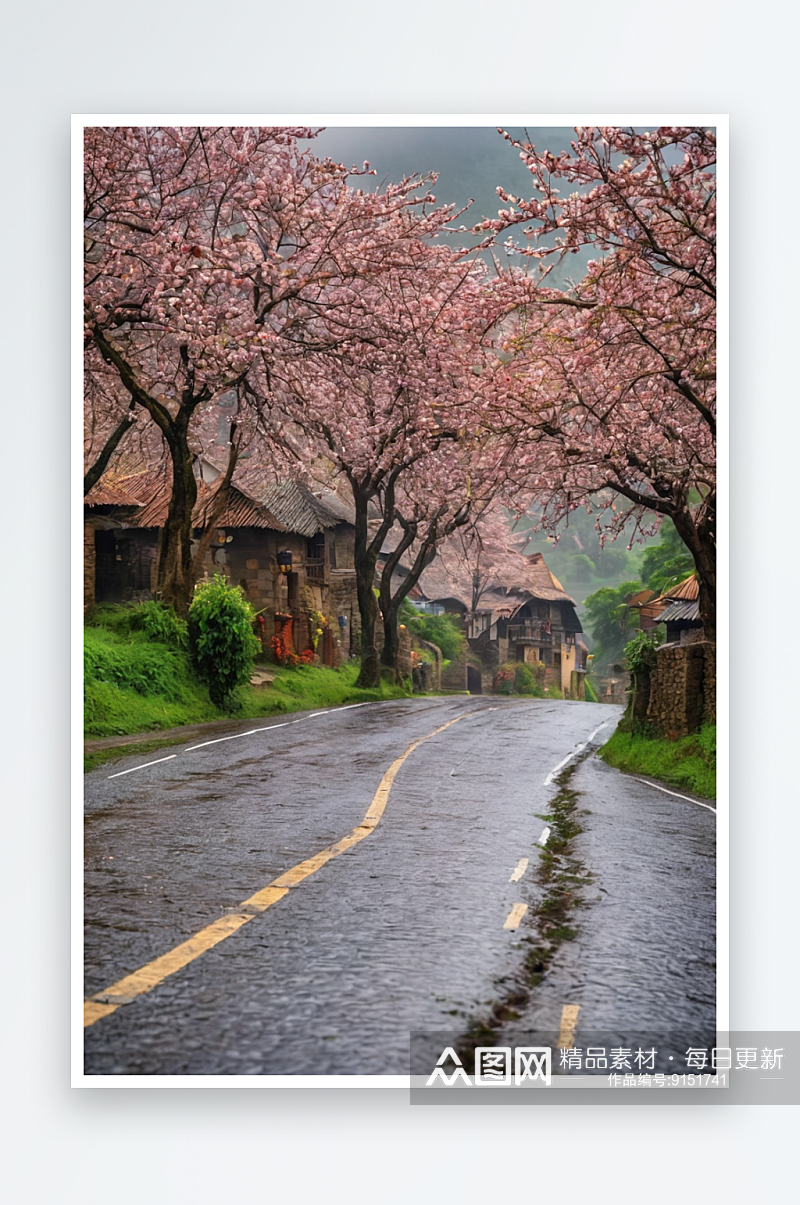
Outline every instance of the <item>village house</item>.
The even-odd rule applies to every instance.
[[[666,627],[666,639],[657,652],[655,669],[650,672],[644,720],[653,730],[672,740],[697,731],[704,722],[713,723],[716,717],[716,645],[706,640],[699,608],[699,585],[694,573],[673,588],[666,589],[658,602],[665,604],[657,619]]]
[[[565,698],[584,698],[588,650],[580,638],[582,630],[574,602],[548,568],[541,553],[521,557],[522,569],[514,581],[483,593],[476,611],[470,611],[471,599],[464,595],[436,561],[424,571],[409,598],[413,605],[460,615],[469,651],[460,664],[449,666],[442,677],[443,684],[455,689],[469,689],[471,693],[489,692],[499,667],[508,662],[544,666],[545,685],[556,685]]]
[[[692,574],[677,585],[665,591],[659,599],[660,609],[656,622],[665,625],[665,644],[679,643],[684,644],[696,642],[704,638],[703,627],[699,609],[699,584],[696,576]]]
[[[351,653],[359,628],[353,556],[355,530],[352,509],[330,490],[315,491],[300,482],[287,480],[271,484],[256,497],[238,482],[231,483],[226,507],[217,521],[212,543],[202,561],[200,578],[219,572],[241,587],[259,616],[265,645],[278,635],[289,651],[302,652],[310,644],[309,615],[319,611],[328,621],[319,650],[325,664],[334,664]],[[153,597],[159,540],[169,508],[169,486],[163,474],[144,471],[122,474],[107,473],[85,498],[84,581],[84,610],[97,603],[139,600]],[[207,526],[223,474],[206,460],[198,463],[198,496],[192,517],[196,542]]]

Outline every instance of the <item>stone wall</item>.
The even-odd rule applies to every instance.
[[[627,693],[629,682],[628,677],[610,676],[597,676],[598,692],[598,702],[603,703],[616,704],[625,706],[628,699]]]
[[[332,568],[338,570],[354,570],[355,562],[355,528],[350,525],[341,524],[325,535],[329,550],[329,559]]]
[[[704,722],[716,723],[716,647],[714,643],[706,642],[704,646]]]
[[[585,700],[585,673],[572,670],[570,676],[570,698],[578,700]]]
[[[667,739],[675,739],[696,732],[705,720],[715,718],[715,646],[704,641],[686,644],[665,646],[658,650],[656,667],[651,675],[649,703],[647,709],[647,723]],[[707,695],[707,665],[710,670]]]
[[[430,672],[427,676],[429,684],[425,689],[440,691],[442,684],[442,663],[443,659],[441,651],[437,645],[411,634],[411,647],[424,651],[433,656],[433,662],[430,666]]]
[[[491,693],[495,677],[500,666],[508,660],[509,650],[509,643],[507,638],[499,637],[495,640],[485,640],[482,636],[468,641],[470,652],[475,656],[468,658],[471,664],[476,664],[476,658],[480,659],[481,684],[482,692],[486,694]]]
[[[95,540],[95,529],[93,525],[84,520],[84,614],[88,613],[95,606],[96,549]]]
[[[344,659],[358,655],[360,651],[360,615],[358,603],[355,571],[346,569],[331,569],[327,605],[332,625],[340,640],[341,654]],[[343,628],[339,623],[339,616],[343,616],[348,621]]]
[[[467,691],[467,664],[479,664],[481,663],[465,650],[456,658],[451,659],[447,667],[441,670],[441,688],[445,690],[462,691]]]
[[[397,666],[400,677],[404,679],[412,675],[412,644],[411,633],[405,626],[401,625],[399,629],[399,640],[398,661]]]

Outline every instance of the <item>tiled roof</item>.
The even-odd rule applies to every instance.
[[[546,601],[561,601],[574,602],[548,568],[541,553],[528,555],[519,554],[517,573],[506,575],[506,580],[484,593],[479,603],[479,611],[492,611],[493,615],[508,615],[530,598]],[[471,592],[466,584],[455,582],[438,557],[423,572],[419,579],[419,588],[426,599],[432,603],[451,599],[458,601],[468,610],[471,604]],[[388,535],[382,547],[382,554],[390,552],[397,546],[401,534],[393,529]]]
[[[692,601],[679,601],[667,606],[658,618],[658,622],[675,622],[681,620],[697,620],[700,618],[699,603],[696,599]]]
[[[238,487],[231,484],[226,508],[217,522],[217,526],[234,528],[251,527],[284,531],[288,530],[269,510]],[[134,516],[131,524],[141,528],[160,528],[166,521],[170,500],[170,489],[164,482],[151,496],[140,512]],[[208,521],[218,489],[222,482],[222,477],[209,486],[202,481],[198,482],[198,494],[192,517],[193,526],[204,527]]]
[[[140,507],[142,503],[120,486],[110,482],[106,482],[101,478],[84,498],[84,505],[91,507],[100,506],[135,507]]]
[[[323,530],[334,527],[341,523],[355,524],[354,510],[331,491],[325,490],[315,493],[309,488],[295,481],[286,480],[269,486],[261,495],[261,500],[271,513],[275,515],[284,526],[285,530],[302,535],[308,538]]]

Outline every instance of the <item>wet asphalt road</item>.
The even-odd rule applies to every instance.
[[[100,991],[197,932],[286,870],[338,840],[361,822],[387,768],[411,743],[461,714],[466,718],[419,746],[402,765],[375,832],[292,888],[286,897],[163,983],[84,1031],[86,1074],[407,1074],[410,1031],[462,1030],[518,975],[540,888],[535,875],[543,815],[556,789],[545,777],[602,723],[594,747],[612,732],[621,709],[584,703],[457,696],[403,700],[262,722],[266,731],[193,749],[182,747],[109,764],[86,776],[86,996]],[[515,1027],[554,1027],[566,1000],[581,1005],[579,1029],[617,1032],[655,1022],[714,1029],[714,813],[618,774],[588,752],[571,778],[580,795],[575,852],[593,876],[575,940],[564,943]],[[518,930],[502,928],[516,902],[530,905]],[[108,776],[159,757],[170,759],[118,777]],[[530,867],[516,884],[508,879],[522,857]]]

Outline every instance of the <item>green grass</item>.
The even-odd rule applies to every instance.
[[[171,746],[183,743],[185,738],[173,736],[164,738],[116,747],[111,749],[99,750],[84,753],[84,774],[110,761],[116,761],[132,755],[144,755]]]
[[[366,690],[354,686],[360,668],[354,662],[335,669],[303,665],[292,669],[269,666],[276,678],[272,686],[261,688],[246,686],[237,691],[237,710],[223,711],[211,703],[206,687],[197,680],[187,653],[173,643],[167,643],[130,624],[131,608],[118,607],[101,609],[85,629],[84,663],[85,669],[84,735],[86,739],[154,732],[178,726],[224,719],[244,719],[356,702],[407,696],[408,692],[385,678],[380,687]]]
[[[716,799],[716,725],[705,725],[698,733],[673,741],[625,732],[616,731],[600,751],[600,755],[608,764],[626,772],[643,774],[686,789],[706,798]]]

